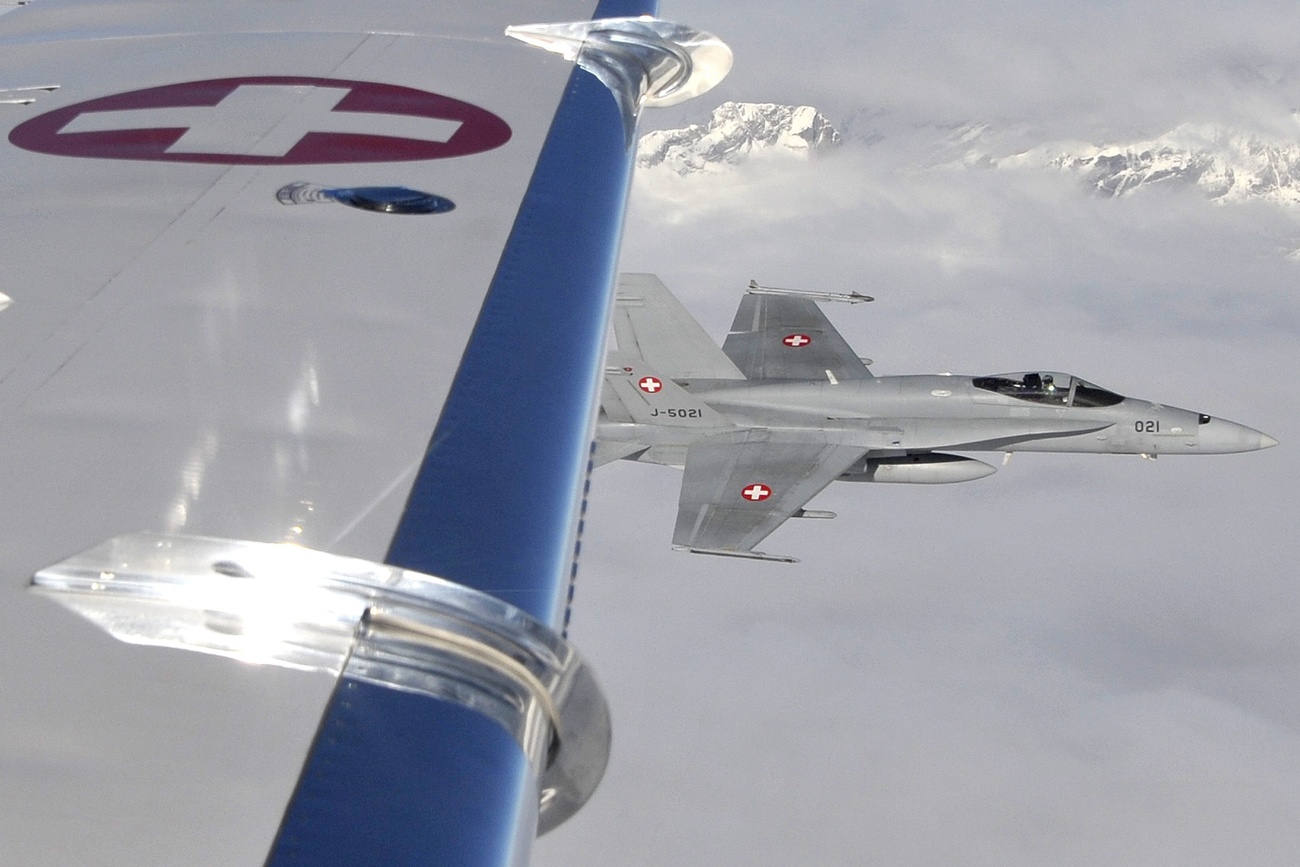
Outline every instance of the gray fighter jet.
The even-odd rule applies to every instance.
[[[1069,374],[1039,371],[981,376],[932,375],[874,376],[819,309],[816,300],[870,301],[861,294],[806,293],[751,284],[721,349],[715,344],[655,275],[622,274],[614,319],[618,349],[608,355],[595,455],[597,465],[621,458],[685,468],[673,541],[677,550],[792,562],[752,549],[789,517],[830,518],[834,513],[804,509],[805,504],[832,481],[936,484],[969,481],[992,474],[995,466],[947,451],[1028,451],[1163,455],[1249,452],[1277,445],[1275,439],[1251,428],[1205,414],[1123,396]]]

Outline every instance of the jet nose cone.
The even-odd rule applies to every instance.
[[[1223,453],[1246,452],[1266,449],[1278,444],[1277,440],[1253,428],[1223,419],[1215,418],[1199,426],[1197,450],[1203,453]]]

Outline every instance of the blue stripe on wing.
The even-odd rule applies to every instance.
[[[467,708],[345,678],[340,681],[268,860],[274,867],[334,865],[510,865],[517,842],[531,841],[534,828],[518,829],[521,803],[537,797],[525,757],[511,735],[495,721]]]
[[[575,67],[392,544],[387,562],[447,578],[497,595],[558,627],[573,553],[575,512],[587,471],[591,415],[602,369],[605,332],[632,156],[624,140],[622,118],[610,93],[591,75]],[[536,788],[520,746],[495,722],[452,703],[364,684],[344,675],[337,686],[267,862],[268,867],[296,865],[454,865],[469,867],[509,864],[532,841]],[[657,0],[602,0],[594,18],[655,14]]]
[[[579,500],[589,461],[591,413],[603,369],[605,336],[632,154],[616,132],[621,123],[614,99],[594,77],[576,70],[543,151],[389,551],[388,562],[453,580],[498,596],[552,625],[558,625],[573,550],[573,507]],[[658,2],[639,0],[604,0],[594,18],[654,14]]]
[[[603,365],[603,346],[630,155],[621,138],[617,108],[605,87],[585,72],[575,76],[569,95],[590,106],[581,127],[588,145],[555,147],[548,140],[446,403],[388,555],[389,562],[444,577],[499,596],[545,622],[554,623],[561,604],[555,578],[566,571],[571,555],[573,504],[578,500],[590,446],[590,409]],[[589,184],[592,173],[620,181],[596,187]],[[597,129],[604,133],[600,148],[590,141]]]

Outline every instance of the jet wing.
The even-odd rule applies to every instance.
[[[753,551],[753,548],[864,454],[863,447],[826,442],[786,441],[778,433],[760,429],[718,435],[690,445],[687,455],[673,540],[676,547],[696,552],[781,560],[790,560]]]
[[[0,676],[0,841],[14,863],[506,864],[522,861],[537,823],[537,764],[498,722],[468,708],[456,689],[380,688],[349,659],[342,678],[216,663],[209,657],[122,645],[21,586],[81,551],[102,552],[86,593],[122,586],[111,541],[148,530],[161,552],[211,544],[271,544],[438,576],[509,603],[555,632],[563,627],[631,157],[630,134],[638,94],[618,91],[617,64],[599,70],[612,84],[573,64],[587,18],[653,14],[654,0],[508,0],[486,4],[409,0],[339,2],[37,0],[0,15],[0,254],[5,305],[0,314],[0,629],[10,661]],[[194,614],[204,634],[242,638],[255,623],[201,608]],[[507,26],[577,21],[524,42],[505,35]],[[237,580],[248,573],[221,559],[206,571]]]
[[[837,381],[870,378],[871,372],[811,299],[790,296],[746,294],[742,299],[722,349],[747,378],[755,380],[830,380]]]

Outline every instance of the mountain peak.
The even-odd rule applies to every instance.
[[[681,175],[719,169],[760,153],[808,156],[818,151],[842,143],[840,134],[825,116],[811,106],[790,106],[767,103],[726,102],[714,109],[708,121],[681,129],[654,131],[642,136],[637,149],[637,167],[646,169],[664,166]]]
[[[1047,143],[1009,156],[996,156],[971,150],[961,159],[966,165],[984,164],[1003,169],[1025,169],[1048,168],[1065,171],[1079,178],[1087,189],[1105,197],[1119,198],[1149,187],[1191,187],[1217,203],[1264,200],[1288,206],[1300,205],[1300,143],[1291,137],[1242,131],[1219,125],[1184,123],[1155,138],[1099,145],[1082,142]]]

